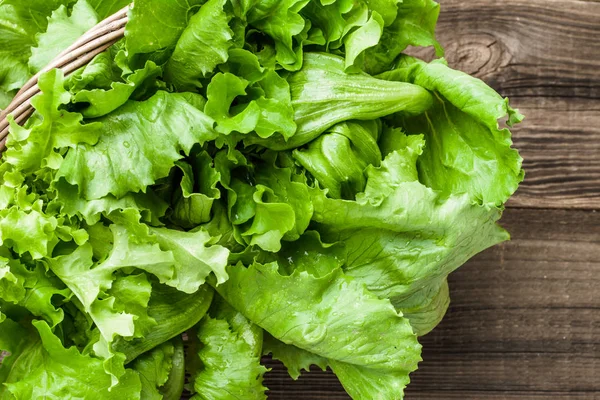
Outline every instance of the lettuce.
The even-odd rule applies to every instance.
[[[19,0],[5,0],[0,3],[0,108],[6,107],[19,89],[32,75],[29,69],[29,60],[32,55],[32,48],[37,45],[37,35],[46,31],[48,24],[48,19],[54,10],[67,3],[67,0],[35,0],[25,3]]]
[[[32,55],[29,60],[29,67],[34,72],[38,72],[51,62],[54,57],[64,49],[68,47],[89,29],[98,23],[98,17],[94,9],[88,4],[86,0],[81,0],[74,5],[71,14],[67,16],[67,7],[63,5],[53,12],[48,21],[48,26],[46,31],[37,35],[37,45],[32,48]]]
[[[196,364],[190,370],[194,384],[192,390],[196,393],[191,399],[256,399],[267,398],[263,393],[267,390],[262,383],[263,377],[267,370],[260,362],[262,347],[263,330],[255,325],[221,299],[216,298],[211,309],[196,328],[196,337],[191,340],[197,349],[197,354],[191,354],[190,366]]]
[[[40,75],[41,93],[31,100],[36,113],[21,127],[12,120],[8,146],[0,161],[0,390],[0,399],[74,398],[97,399],[180,399],[184,390],[195,399],[264,399],[267,393],[261,356],[269,354],[283,362],[294,380],[312,365],[332,370],[353,399],[399,399],[422,358],[419,337],[431,331],[442,320],[450,302],[447,276],[476,254],[510,237],[498,224],[505,204],[523,179],[522,159],[512,145],[510,127],[524,118],[485,83],[448,67],[442,58],[429,63],[402,54],[408,46],[432,46],[443,55],[434,33],[440,6],[432,0],[134,0],[124,38],[67,78],[56,69]],[[5,107],[23,83],[90,27],[126,5],[128,1],[72,0],[32,1],[0,0],[0,107]]]
[[[0,343],[13,354],[3,361],[3,369],[10,368],[10,374],[3,375],[4,386],[0,390],[1,398],[34,399],[49,397],[61,398],[68,397],[91,399],[111,399],[138,398],[141,388],[139,374],[129,369],[117,385],[111,388],[110,378],[104,371],[101,359],[81,354],[76,347],[65,348],[59,339],[44,321],[34,321],[28,330],[10,319],[6,319],[0,325]]]

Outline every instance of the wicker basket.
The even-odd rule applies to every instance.
[[[5,151],[9,127],[8,116],[12,115],[16,123],[23,124],[34,111],[31,105],[31,99],[40,92],[38,81],[40,75],[55,68],[61,69],[66,76],[70,74],[89,63],[94,57],[107,49],[119,40],[124,37],[125,27],[128,20],[129,5],[108,18],[104,20],[87,32],[68,48],[59,54],[52,62],[33,77],[22,87],[8,107],[0,113],[0,152]]]
[[[31,99],[40,92],[38,81],[40,75],[55,68],[61,69],[66,76],[86,65],[97,55],[103,52],[119,40],[124,37],[125,27],[128,20],[129,5],[108,18],[102,21],[87,32],[68,48],[61,53],[43,69],[30,79],[20,90],[6,109],[0,111],[0,155],[6,148],[6,143],[9,132],[9,122],[7,118],[10,114],[16,123],[21,125],[25,123],[28,117],[32,115],[34,110],[31,104]],[[0,352],[0,365],[7,354]]]

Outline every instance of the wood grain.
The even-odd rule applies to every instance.
[[[513,233],[513,240],[482,253],[451,276],[452,305],[445,319],[435,331],[422,339],[424,361],[413,375],[406,399],[438,400],[443,399],[600,399],[600,296],[597,290],[600,285],[600,213],[586,210],[550,210],[508,209],[502,224]],[[303,375],[298,382],[291,381],[277,363],[269,363],[275,370],[269,374],[267,385],[271,388],[270,399],[347,399],[335,376],[318,371]]]
[[[510,203],[502,224],[513,234],[513,241],[491,249],[476,257],[450,278],[452,302],[448,315],[437,329],[422,340],[424,347],[423,362],[414,374],[406,396],[408,400],[535,400],[550,399],[573,400],[600,400],[600,229],[600,190],[600,2],[575,0],[438,0],[442,5],[438,34],[450,65],[481,78],[505,96],[528,117],[525,122],[514,129],[514,141],[525,159],[526,181]],[[315,370],[295,382],[289,379],[281,365],[274,361],[268,361],[273,370],[269,375],[270,399],[342,400],[348,398],[333,374]],[[411,49],[412,54],[432,59],[432,49]]]
[[[600,103],[595,100],[586,99],[544,98],[525,98],[514,101],[528,117],[522,124],[514,130],[515,145],[521,152],[525,160],[526,179],[515,197],[509,202],[509,206],[540,208],[571,208],[600,209]]]
[[[525,158],[526,181],[509,205],[536,208],[577,208],[600,209],[600,39],[600,2],[568,0],[511,0],[507,1],[487,0],[440,0],[442,10],[437,32],[439,40],[446,49],[446,58],[451,66],[481,78],[505,96],[510,97],[512,105],[520,109],[528,118],[514,130],[515,145]],[[433,58],[432,49],[415,50],[411,52],[427,59]]]
[[[423,338],[424,358],[407,391],[408,400],[546,400],[600,400],[600,227],[600,192],[600,0],[438,0],[442,6],[438,35],[451,66],[481,78],[511,100],[528,118],[514,130],[514,142],[525,158],[526,181],[509,205],[503,224],[513,235],[513,241],[493,248],[475,258],[450,277],[452,304],[446,318],[434,332]],[[293,382],[278,362],[266,359],[271,369],[266,382],[271,400],[340,400],[348,398],[333,373],[314,370]],[[412,51],[425,58],[433,56],[430,49]]]

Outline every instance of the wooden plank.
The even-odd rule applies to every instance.
[[[523,153],[528,174],[526,181],[510,205],[545,210],[508,209],[504,224],[513,234],[513,241],[490,250],[477,257],[451,277],[453,302],[449,313],[438,329],[423,339],[425,360],[414,376],[406,398],[427,400],[450,399],[600,399],[600,338],[596,333],[600,327],[600,304],[596,292],[600,282],[600,214],[589,211],[550,210],[554,208],[599,209],[600,203],[600,40],[600,3],[595,1],[559,0],[508,1],[484,0],[439,0],[443,7],[437,34],[445,47],[450,65],[480,77],[507,97],[528,116],[527,120],[514,130],[516,147]],[[280,365],[273,362],[268,382],[272,399],[347,399],[335,377],[315,370],[296,383],[286,377]]]
[[[591,399],[600,398],[600,304],[598,292],[600,285],[600,212],[581,210],[550,210],[508,209],[502,223],[513,235],[513,240],[482,253],[451,276],[452,305],[446,318],[434,332],[421,340],[424,346],[423,361],[418,371],[412,375],[413,383],[409,386],[407,398],[425,400],[454,399]],[[335,376],[321,372],[306,373],[297,383],[288,378],[280,365],[269,363],[275,370],[269,374],[267,384],[272,390],[270,399],[348,399]]]
[[[446,49],[446,58],[451,66],[481,78],[505,96],[510,97],[513,105],[521,110],[528,118],[514,132],[515,146],[520,149],[525,160],[526,182],[511,202],[510,206],[540,208],[577,208],[600,209],[600,39],[600,3],[574,0],[512,0],[508,1],[486,0],[439,0],[442,10],[437,32],[439,40]],[[431,49],[420,50],[415,49],[411,52],[428,60],[434,56]]]
[[[482,400],[546,400],[550,399],[571,400],[596,400],[600,399],[595,394],[583,392],[577,393],[570,393],[566,392],[560,393],[549,393],[544,391],[536,392],[511,392],[502,394],[476,391],[470,392],[432,391],[412,394],[408,400],[465,400],[471,399]]]
[[[515,146],[520,150],[525,161],[526,179],[515,197],[509,202],[509,206],[539,208],[577,208],[600,209],[600,102],[586,99],[542,98],[520,98],[514,101],[528,117],[520,126],[514,129]]]
[[[267,374],[266,386],[270,389],[267,394],[269,400],[346,400],[350,399],[341,386],[339,382],[333,373],[329,371],[324,372],[317,368],[312,368],[310,373],[304,373],[299,380],[294,381],[290,378],[282,364],[277,361],[266,359],[264,361],[267,366],[273,370]]]
[[[504,95],[515,98],[526,97],[553,97],[600,99],[600,41],[592,39],[600,36],[600,25],[597,20],[600,15],[600,3],[570,0],[513,0],[499,2],[495,0],[439,0],[442,10],[437,30],[438,38],[446,50],[446,57],[450,64],[485,80]]]

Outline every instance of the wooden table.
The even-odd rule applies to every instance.
[[[433,333],[423,338],[424,362],[413,376],[406,398],[434,400],[457,399],[489,400],[512,399],[600,399],[600,2],[592,0],[438,0],[443,5],[437,36],[446,49],[450,65],[483,79],[512,101],[528,118],[514,133],[515,144],[525,159],[526,181],[506,210],[502,224],[513,234],[513,240],[479,255],[451,277],[452,305],[444,321]],[[269,374],[270,399],[349,399],[335,377],[329,373],[317,372],[303,375],[297,383],[290,380],[280,365],[273,363],[274,371]]]

